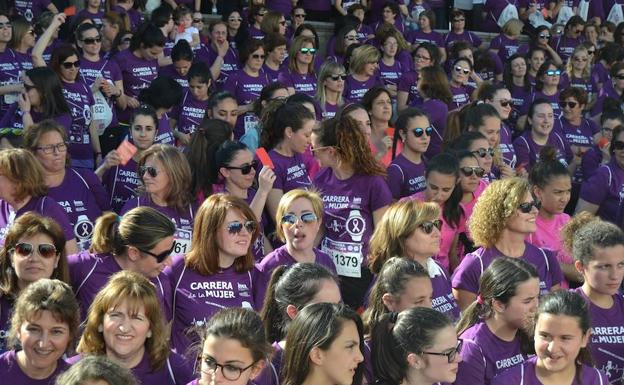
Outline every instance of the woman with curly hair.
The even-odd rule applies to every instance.
[[[529,183],[525,179],[514,177],[493,182],[483,192],[476,204],[469,223],[469,227],[475,246],[480,247],[475,252],[466,255],[454,273],[452,281],[453,291],[461,309],[465,309],[476,299],[479,287],[479,280],[485,269],[498,257],[505,256],[520,258],[530,263],[537,269],[540,280],[540,289],[542,293],[559,288],[563,276],[557,258],[548,251],[533,246],[525,240],[528,235],[536,231],[536,218],[542,203],[533,197]]]

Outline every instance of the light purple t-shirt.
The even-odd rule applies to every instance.
[[[224,57],[219,76],[215,83],[217,89],[221,90],[229,75],[233,73],[239,69],[239,62],[238,51],[230,46]],[[196,51],[196,61],[206,62],[209,67],[213,65],[218,56],[218,52],[210,44],[202,47]]]
[[[514,140],[513,145],[517,159],[517,166],[522,166],[528,171],[539,161],[539,153],[544,146],[536,143],[533,139],[529,130],[525,130],[524,133]],[[563,136],[562,136],[554,128],[549,135],[547,142],[547,145],[554,147],[557,151],[557,159],[566,166],[572,161],[573,155],[571,148]]]
[[[520,44],[517,39],[511,39],[502,33],[493,38],[490,44],[490,49],[498,50],[498,56],[502,62],[508,61],[506,60],[519,51]]]
[[[7,47],[0,55],[0,86],[20,83],[20,72],[22,68],[19,63],[13,50]],[[17,104],[18,93],[3,95],[0,99],[0,114],[5,113],[12,104]]]
[[[617,163],[616,159],[611,159],[610,162],[599,167],[591,178],[585,180],[581,187],[580,198],[588,202],[599,206],[597,213],[598,217],[621,226],[622,222],[621,213],[624,194],[624,171]]]
[[[15,0],[14,6],[16,12],[20,15],[24,16],[28,22],[32,22],[34,24],[38,19],[41,14],[46,11],[48,6],[52,2],[49,0]]]
[[[449,106],[449,110],[454,110],[458,109],[467,104],[470,103],[470,98],[473,90],[470,86],[467,85],[463,86],[455,87],[450,85],[450,89],[452,96],[452,100]]]
[[[93,172],[86,169],[81,169],[77,170],[70,168],[66,168],[65,172],[65,176],[60,186],[48,188],[48,196],[56,200],[65,210],[80,250],[87,250],[91,244],[91,240],[96,219],[105,211],[110,210],[106,192],[98,178]]]
[[[424,42],[432,43],[438,47],[444,47],[444,39],[443,35],[437,32],[433,31],[426,33],[421,30],[417,30],[412,32],[412,33],[408,35],[408,41],[414,46],[418,45]]]
[[[387,169],[388,177],[387,182],[392,194],[393,198],[397,200],[423,190],[426,188],[425,173],[425,162],[421,160],[421,162],[417,164],[407,159],[403,154],[399,154],[392,162]]]
[[[382,81],[385,86],[394,85],[392,86],[397,86],[400,78],[401,79],[403,72],[407,72],[408,68],[404,69],[402,66],[400,61],[396,60],[394,62],[392,65],[386,65],[381,59],[379,62],[379,74]]]
[[[506,164],[515,169],[516,161],[516,157],[514,148],[512,144],[512,135],[511,130],[504,121],[501,125],[500,138],[499,148],[501,152],[502,158],[505,163]]]
[[[321,169],[315,178],[314,184],[322,194],[325,211],[323,221],[325,228],[325,233],[321,243],[321,249],[332,257],[339,275],[357,278],[361,278],[361,267],[367,265],[364,257],[368,255],[368,243],[374,229],[373,212],[388,205],[392,202],[392,195],[383,177],[356,174],[344,180],[338,179],[331,168]]]
[[[474,46],[472,47],[478,48],[482,44],[482,40],[474,33],[465,29],[464,32],[460,34],[458,34],[452,31],[445,35],[444,40],[444,45],[447,50],[448,51],[454,42],[459,41],[465,41]]]
[[[310,178],[302,155],[297,153],[290,157],[282,155],[275,150],[268,151],[268,153],[274,164],[274,168],[273,170],[276,176],[273,188],[281,190],[285,193],[294,189],[307,189],[311,186],[312,182]]]
[[[78,301],[80,306],[82,320],[86,319],[88,312],[88,308],[101,288],[105,286],[111,276],[116,273],[123,270],[112,255],[108,254],[92,254],[86,251],[80,253],[68,256],[68,262],[71,285]],[[157,295],[161,303],[164,314],[167,320],[171,319],[171,309],[170,305],[171,289],[167,281],[164,280],[162,273],[160,275],[149,280],[155,285]]]
[[[356,80],[352,75],[348,75],[344,87],[343,95],[346,102],[356,103],[360,103],[364,95],[367,91],[375,86],[384,86],[382,79],[379,77],[379,73],[374,74],[376,75],[370,77],[367,81],[363,82]]]
[[[571,290],[582,296],[587,302],[590,315],[592,333],[590,337],[590,342],[588,346],[595,364],[600,370],[604,371],[612,384],[620,385],[624,384],[624,299],[621,294],[613,295],[613,306],[609,309],[605,309],[594,305],[584,292],[581,287]]]
[[[66,214],[64,209],[52,198],[45,196],[40,197],[32,197],[24,207],[16,211],[5,201],[0,199],[0,244],[4,244],[6,234],[15,220],[25,213],[31,211],[46,217],[54,219],[61,227],[67,241],[74,239],[74,234],[73,229]]]
[[[80,74],[88,87],[92,87],[92,86],[97,78],[102,78],[114,83],[114,82],[122,80],[121,70],[115,61],[108,59],[103,59],[103,58],[96,62],[89,61],[85,57],[81,57],[81,63]],[[116,127],[118,123],[116,108],[115,107],[112,99],[108,99],[108,104],[112,111],[113,116],[109,127]]]
[[[14,300],[4,295],[0,296],[0,353],[3,353],[6,349],[6,343],[8,335],[10,328],[10,324],[11,314],[14,304]]]
[[[533,356],[521,364],[513,367],[497,376],[491,383],[493,385],[509,385],[513,384],[524,385],[543,385],[537,376],[536,371],[537,357]],[[606,374],[599,369],[582,364],[580,369],[581,371],[580,376],[581,382],[577,381],[576,375],[570,385],[609,385],[609,379]]]
[[[486,249],[482,247],[473,252],[466,255],[453,273],[452,282],[453,288],[463,290],[477,294],[479,291],[479,283],[481,276],[487,267],[499,256],[504,256],[504,254],[495,248],[490,248]],[[555,256],[550,251],[539,248],[525,241],[525,251],[521,258],[534,266],[537,271],[540,282],[540,293],[544,294],[550,291],[551,287],[560,283],[563,277],[560,266]]]
[[[63,95],[67,103],[71,113],[72,121],[70,129],[67,133],[69,144],[68,150],[72,159],[87,160],[85,159],[93,160],[94,152],[91,142],[89,130],[89,125],[92,119],[91,112],[91,107],[95,102],[90,88],[82,80],[78,80],[73,83],[62,83],[63,89]]]
[[[154,140],[154,144],[162,144],[175,145],[175,138],[169,121],[169,117],[167,113],[164,113],[158,120],[158,131]]]
[[[420,108],[428,114],[431,126],[433,130],[428,148],[425,154],[425,159],[430,159],[434,156],[442,152],[443,135],[446,128],[446,124],[449,108],[445,103],[437,99],[429,99],[422,102],[418,107]]]
[[[233,266],[223,270],[218,273],[208,276],[203,275],[191,268],[186,266],[183,255],[176,255],[174,259],[172,266],[166,268],[164,273],[173,292],[172,307],[173,315],[172,336],[171,341],[172,347],[177,353],[186,355],[189,345],[200,340],[196,334],[187,334],[187,330],[193,326],[203,326],[216,313],[224,308],[241,307],[252,309],[256,308],[253,300],[255,268],[249,271],[236,272]]]
[[[183,89],[183,91],[188,91],[189,86],[189,82],[186,76],[181,74],[177,72],[173,64],[171,64],[163,67],[159,67],[158,72],[159,76],[166,76],[176,81]]]
[[[471,385],[478,384],[489,385],[494,377],[505,370],[517,365],[521,364],[527,359],[527,355],[521,351],[521,343],[520,338],[517,334],[513,341],[505,341],[496,336],[489,328],[483,320],[467,329],[459,336],[464,342],[461,353],[462,360],[459,364],[459,369],[457,373],[457,378],[453,385]]]
[[[54,385],[57,377],[70,367],[66,364],[61,358],[57,362],[57,367],[53,373],[48,378],[39,380],[33,379],[26,375],[20,367],[17,361],[16,350],[11,350],[0,355],[0,378],[2,378],[4,384],[25,385]]]
[[[423,99],[419,92],[417,88],[418,75],[415,71],[411,71],[403,74],[402,78],[399,81],[397,89],[399,91],[408,92],[407,106],[415,106],[423,103]]]
[[[119,165],[109,168],[102,177],[102,183],[106,190],[110,205],[113,211],[119,214],[127,201],[132,197],[137,195],[136,190],[141,184],[141,182],[137,172],[138,163],[131,158],[125,166]]]
[[[287,87],[293,87],[296,93],[303,93],[309,96],[314,97],[316,93],[317,85],[317,78],[316,74],[312,73],[305,74],[303,75],[293,71],[286,69],[280,72],[278,76],[279,82],[283,83]]]
[[[208,100],[202,101],[195,98],[190,91],[186,91],[180,104],[174,106],[170,114],[173,119],[176,119],[177,123],[177,131],[187,134],[193,134],[202,121],[205,115],[205,112],[208,108]]]
[[[124,50],[115,55],[113,59],[117,64],[121,72],[124,86],[124,91],[125,95],[138,99],[139,94],[142,89],[147,88],[150,84],[158,75],[158,63],[157,59],[151,60],[142,59],[133,54],[131,50]],[[125,110],[118,112],[118,117],[121,122],[125,123],[129,122],[133,111],[130,107]]]

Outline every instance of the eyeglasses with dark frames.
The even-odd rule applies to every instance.
[[[457,346],[451,350],[447,352],[424,352],[423,350],[422,354],[445,356],[447,357],[448,363],[452,363],[461,351],[463,345],[463,341],[462,339],[458,339]]]

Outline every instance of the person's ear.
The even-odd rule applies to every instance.
[[[382,296],[382,301],[385,307],[391,312],[395,311],[395,305],[394,307],[395,300],[393,295],[389,293],[384,293]]]
[[[313,364],[319,366],[323,365],[324,360],[325,356],[322,350],[318,347],[313,347],[309,354],[309,357]]]
[[[581,261],[577,260],[574,262],[574,266],[578,273],[584,276],[585,271],[585,267],[583,263]]]
[[[290,139],[291,139],[294,134],[292,127],[286,127],[284,131],[284,137]]]
[[[414,353],[409,353],[407,357],[406,356],[408,364],[408,365],[414,368],[419,370],[424,369],[424,368],[426,364],[422,356]]]
[[[288,304],[286,308],[286,312],[289,317],[291,320],[295,318],[298,312],[295,306],[291,304]]]
[[[492,299],[491,303],[491,307],[495,313],[501,313],[505,311],[506,307],[506,305],[500,301],[496,299]]]
[[[267,363],[266,360],[260,360],[254,365],[251,371],[251,374],[250,379],[254,379],[259,375],[260,375],[266,366]]]
[[[132,246],[128,246],[127,249],[127,256],[130,261],[134,262],[140,259],[141,257],[140,252],[136,247]]]

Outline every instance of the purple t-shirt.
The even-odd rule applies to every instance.
[[[158,120],[158,131],[154,140],[154,144],[164,144],[175,145],[175,138],[173,134],[169,120],[168,113],[164,113]]]
[[[259,272],[256,276],[256,282],[254,282],[254,301],[256,304],[257,308],[262,308],[266,292],[273,270],[279,266],[289,266],[298,262],[290,255],[285,245],[276,249],[272,252],[266,255],[261,261],[256,264],[256,268]],[[316,255],[315,263],[323,266],[336,275],[336,269],[334,263],[329,255],[315,248],[314,249],[315,257]]]
[[[610,384],[622,385],[624,381],[624,299],[621,294],[613,295],[613,306],[609,309],[605,309],[594,305],[581,288],[572,289],[587,301],[590,315],[592,333],[590,337],[590,342],[588,346],[595,364],[600,370],[604,371],[610,380]],[[589,383],[584,381],[584,385]]]
[[[106,192],[98,178],[92,171],[85,169],[76,170],[71,168],[66,168],[65,172],[65,176],[60,186],[48,188],[48,196],[56,200],[65,210],[80,250],[87,250],[91,244],[91,240],[96,219],[105,211],[109,211],[110,207]]]
[[[219,76],[215,83],[217,88],[221,90],[229,75],[233,73],[239,69],[239,62],[238,51],[231,47],[230,47],[223,59]],[[209,67],[213,65],[218,56],[218,52],[210,44],[202,47],[196,51],[196,61],[201,61],[206,63]]]
[[[270,360],[267,364],[263,370],[256,378],[251,381],[251,384],[256,385],[280,385],[281,381],[281,371],[283,359],[284,351],[278,341],[272,343],[273,352]]]
[[[392,65],[386,65],[381,59],[379,62],[379,71],[380,77],[382,81],[385,86],[392,85],[397,86],[399,81],[401,78],[404,71],[400,61],[396,60],[394,62]]]
[[[501,126],[499,148],[501,152],[502,158],[505,163],[506,164],[515,169],[516,161],[517,161],[515,152],[514,148],[512,144],[512,134],[510,128],[503,122]]]
[[[379,73],[374,74],[376,75],[370,77],[367,81],[363,82],[356,80],[352,75],[348,75],[347,80],[346,78],[343,94],[344,98],[346,102],[356,103],[360,103],[365,93],[370,89],[375,86],[384,86],[382,79],[379,77]]]
[[[4,240],[7,232],[15,220],[25,213],[31,211],[41,215],[54,219],[61,227],[67,241],[74,239],[74,235],[73,228],[70,223],[64,209],[52,198],[45,196],[40,197],[32,197],[24,207],[16,211],[5,201],[0,199],[0,244],[4,244]]]
[[[567,62],[571,56],[576,46],[577,46],[583,42],[583,38],[571,38],[564,35],[553,37],[550,42],[550,46],[555,50],[560,57],[563,62]]]
[[[530,130],[526,130],[523,134],[514,140],[513,145],[517,158],[517,166],[522,165],[527,171],[531,169],[539,159],[539,153],[544,146],[536,143],[531,136]],[[566,166],[572,161],[573,155],[571,148],[563,136],[562,137],[554,128],[549,135],[547,142],[547,145],[553,146],[557,151],[557,159]]]
[[[585,148],[590,148],[594,144],[593,135],[601,131],[599,124],[591,120],[583,118],[579,126],[572,125],[568,120],[561,116],[560,118],[555,120],[555,125],[554,129],[558,131],[565,139],[569,145],[573,145]],[[581,183],[583,179],[582,171],[580,167],[578,167],[573,179],[575,183]]]
[[[445,35],[444,40],[444,45],[447,50],[448,51],[453,43],[457,41],[466,41],[472,45],[476,48],[482,44],[482,40],[474,33],[467,30],[464,30],[463,34],[458,34],[452,31]]]
[[[464,343],[461,353],[462,360],[459,364],[459,368],[454,385],[467,385],[480,384],[489,385],[494,377],[505,370],[512,367],[523,363],[528,357],[521,350],[521,343],[520,338],[517,334],[513,341],[505,341],[494,335],[485,322],[481,321],[464,331],[459,337],[463,339]]]
[[[620,101],[620,94],[618,94],[613,85],[613,81],[610,80],[604,83],[598,94],[597,100],[594,106],[591,111],[591,116],[595,116],[601,114],[603,110],[604,103],[608,98],[612,98]]]
[[[78,13],[76,17],[77,19],[86,18],[92,20],[94,24],[98,27],[102,25],[102,20],[104,16],[104,12],[100,10],[99,9],[96,13],[92,13],[87,10],[88,9],[84,9],[79,12]]]
[[[470,86],[466,85],[464,86],[455,87],[450,85],[450,90],[452,94],[452,100],[449,105],[449,110],[454,110],[458,109],[467,104],[470,103],[470,97],[473,90]]]
[[[256,309],[253,298],[254,289],[253,285],[255,269],[238,273],[232,266],[210,276],[203,275],[191,268],[186,266],[183,255],[176,255],[174,259],[172,266],[166,268],[164,272],[173,291],[172,307],[173,315],[172,335],[171,339],[172,347],[177,353],[186,355],[188,347],[199,340],[197,335],[187,334],[187,328],[194,326],[202,326],[218,311],[225,308],[240,307]]]
[[[181,211],[179,211],[172,207],[160,206],[154,203],[148,195],[146,194],[129,199],[123,207],[121,211],[122,216],[133,208],[143,206],[152,207],[172,220],[176,228],[174,236],[174,253],[185,253],[190,251],[194,220],[194,216],[198,208],[198,202],[193,202]]]
[[[581,169],[584,181],[592,177],[602,163],[603,158],[603,154],[601,150],[597,145],[593,145],[588,151],[584,153],[581,162]]]
[[[416,30],[408,35],[408,41],[414,46],[424,42],[428,42],[433,44],[439,47],[444,47],[444,39],[443,35],[437,32],[433,31],[426,33],[421,30]]]
[[[176,81],[183,89],[183,91],[188,91],[189,83],[187,77],[177,72],[173,64],[171,64],[163,67],[159,67],[158,74],[160,76],[166,76]]]
[[[293,6],[291,0],[267,0],[266,4],[268,9],[280,12],[284,15],[290,15]]]
[[[304,75],[292,71],[287,68],[279,73],[278,80],[282,83],[287,87],[294,88],[296,93],[303,93],[309,96],[314,97],[316,93],[317,85],[317,76],[313,73],[304,74]]]
[[[269,67],[265,64],[263,64],[262,71],[268,76],[270,83],[277,82],[279,78],[279,74],[281,69],[279,68],[276,70],[274,70]]]
[[[591,73],[592,78],[595,82],[597,84],[603,84],[609,81],[610,79],[609,69],[606,68],[602,62],[597,62],[592,66]]]
[[[39,17],[43,12],[47,11],[47,7],[51,4],[51,0],[15,0],[14,7],[16,12],[20,15],[24,16],[28,22],[32,22],[33,23],[37,21]]]
[[[620,212],[622,209],[622,203],[624,195],[624,171],[617,163],[616,159],[611,159],[610,162],[599,167],[595,172],[593,176],[583,182],[580,193],[580,198],[588,202],[599,206],[597,213],[602,219],[621,225],[622,218]]]
[[[56,377],[69,368],[69,365],[60,358],[57,362],[57,367],[53,373],[48,378],[39,380],[30,378],[20,367],[17,361],[16,350],[11,350],[0,355],[0,376],[5,384],[44,385],[55,385]]]
[[[88,87],[92,87],[92,86],[97,78],[103,78],[111,82],[122,81],[121,71],[115,61],[108,59],[101,59],[96,62],[89,61],[85,57],[81,57],[81,63],[80,74]],[[109,127],[116,127],[118,123],[117,112],[112,99],[108,99],[108,104],[112,111],[113,116]]]
[[[10,324],[11,314],[14,304],[14,300],[4,295],[0,297],[0,353],[3,353],[6,349],[6,343],[8,335],[10,328]]]
[[[89,130],[89,125],[92,119],[91,112],[91,107],[95,102],[90,88],[82,80],[78,80],[73,83],[68,83],[62,82],[63,88],[63,95],[69,107],[72,119],[71,127],[67,134],[69,142],[69,146],[68,150],[72,159],[83,160],[93,160],[94,152],[91,142]]]
[[[317,105],[317,120],[322,121],[333,118],[336,114],[338,110],[339,106],[337,105],[326,102],[322,107]]]
[[[479,292],[479,280],[485,269],[499,256],[505,255],[494,247],[486,249],[482,247],[474,252],[466,255],[453,273],[452,282],[453,288],[467,291],[475,294]],[[550,251],[539,248],[525,241],[525,251],[521,258],[530,263],[536,268],[540,281],[540,291],[543,295],[548,292],[552,286],[557,285],[562,281],[562,274],[560,266],[555,256]]]
[[[148,87],[153,80],[158,76],[158,63],[157,59],[151,60],[142,59],[133,54],[131,50],[124,50],[115,55],[113,59],[117,64],[121,72],[124,86],[124,94],[137,99],[141,90]],[[121,122],[125,123],[129,122],[133,111],[130,107],[125,110],[118,112],[118,117]]]
[[[397,89],[399,91],[408,92],[407,106],[415,106],[423,103],[423,99],[419,92],[417,88],[418,74],[414,71],[409,71],[411,72],[404,73],[402,77],[399,81]]]
[[[392,202],[392,195],[383,177],[357,174],[343,180],[338,179],[331,168],[321,169],[316,176],[314,184],[322,194],[325,209],[323,223],[325,228],[324,236],[321,242],[321,249],[333,258],[338,275],[357,278],[361,277],[361,267],[366,264],[364,257],[368,255],[368,243],[374,229],[373,212],[388,205]]]
[[[262,89],[270,83],[269,76],[262,71],[261,70],[258,77],[251,76],[242,69],[231,74],[228,78],[223,88],[226,91],[230,92],[235,98],[239,105],[247,105],[252,104],[255,100],[259,99]],[[241,136],[252,128],[245,123],[250,121],[244,117],[248,114],[240,114],[238,117],[234,132],[236,138],[240,138]]]
[[[582,78],[574,77],[570,78],[567,72],[563,72],[561,75],[559,87],[562,90],[569,87],[575,87],[583,89],[588,94],[588,98],[592,98],[598,94],[599,90],[598,83],[595,78],[591,77],[586,78]]]
[[[399,154],[392,162],[387,169],[388,177],[387,182],[392,194],[393,198],[397,200],[423,190],[426,188],[425,173],[425,162],[421,160],[421,162],[417,164],[407,159],[403,154]]]
[[[546,95],[543,91],[535,90],[530,96],[528,101],[525,101],[525,107],[522,113],[526,114],[532,102],[536,100],[541,98],[545,99],[550,102],[550,104],[553,109],[553,113],[555,118],[561,116],[562,112],[561,108],[559,104],[559,91],[552,95]]]
[[[101,288],[105,286],[111,276],[116,273],[123,270],[112,255],[108,254],[92,254],[86,251],[80,253],[68,256],[68,262],[71,285],[78,301],[80,306],[82,320],[86,319],[90,305]],[[162,274],[149,280],[154,284],[158,296],[162,306],[163,312],[167,320],[171,320],[171,309],[170,305],[171,289],[167,281],[165,281]]]
[[[310,187],[312,183],[305,165],[303,155],[296,153],[290,158],[279,153],[275,150],[272,150],[268,153],[275,166],[273,170],[276,176],[273,188],[281,190],[285,193],[294,189],[306,189]]]
[[[452,287],[450,279],[450,275],[446,269],[438,262],[431,258],[430,258],[427,265],[425,268],[428,272],[432,285],[433,290],[432,295],[432,308],[441,313],[445,314],[455,321],[458,321],[460,317],[460,311],[452,292]]]
[[[7,47],[0,55],[0,86],[20,83],[20,71],[22,71],[22,67],[18,61],[14,51]],[[6,113],[10,106],[17,103],[18,93],[4,94],[0,100],[0,114]],[[6,125],[1,127],[7,127]]]
[[[181,104],[174,106],[170,114],[172,118],[176,119],[177,123],[177,131],[187,134],[193,134],[202,121],[205,115],[205,112],[208,108],[208,100],[202,101],[195,98],[190,91],[186,91],[183,97]]]
[[[428,114],[431,126],[432,126],[433,130],[428,148],[425,154],[425,159],[430,159],[441,152],[444,132],[446,128],[446,122],[449,109],[445,103],[437,99],[428,99],[418,106],[419,107]]]
[[[135,9],[131,8],[127,10],[120,5],[116,5],[111,8],[111,10],[116,12],[121,15],[127,14],[130,22],[130,31],[135,32],[140,25],[144,22],[144,17],[142,13]]]
[[[511,39],[502,33],[493,39],[490,43],[490,49],[498,50],[498,55],[502,62],[505,62],[508,58],[517,53],[520,46],[519,40],[515,39]]]
[[[537,376],[536,369],[537,357],[533,356],[522,363],[511,368],[503,372],[494,379],[491,383],[493,385],[508,385],[512,384],[533,385],[543,385]],[[609,384],[609,378],[604,372],[596,368],[583,364],[580,367],[581,372],[580,376],[581,382],[577,381],[576,375],[570,385],[605,385]]]
[[[119,165],[112,167],[106,171],[102,177],[102,183],[108,194],[109,203],[113,211],[119,214],[125,204],[131,197],[136,196],[136,190],[141,184],[141,182],[137,172],[138,163],[131,158],[125,166]]]

